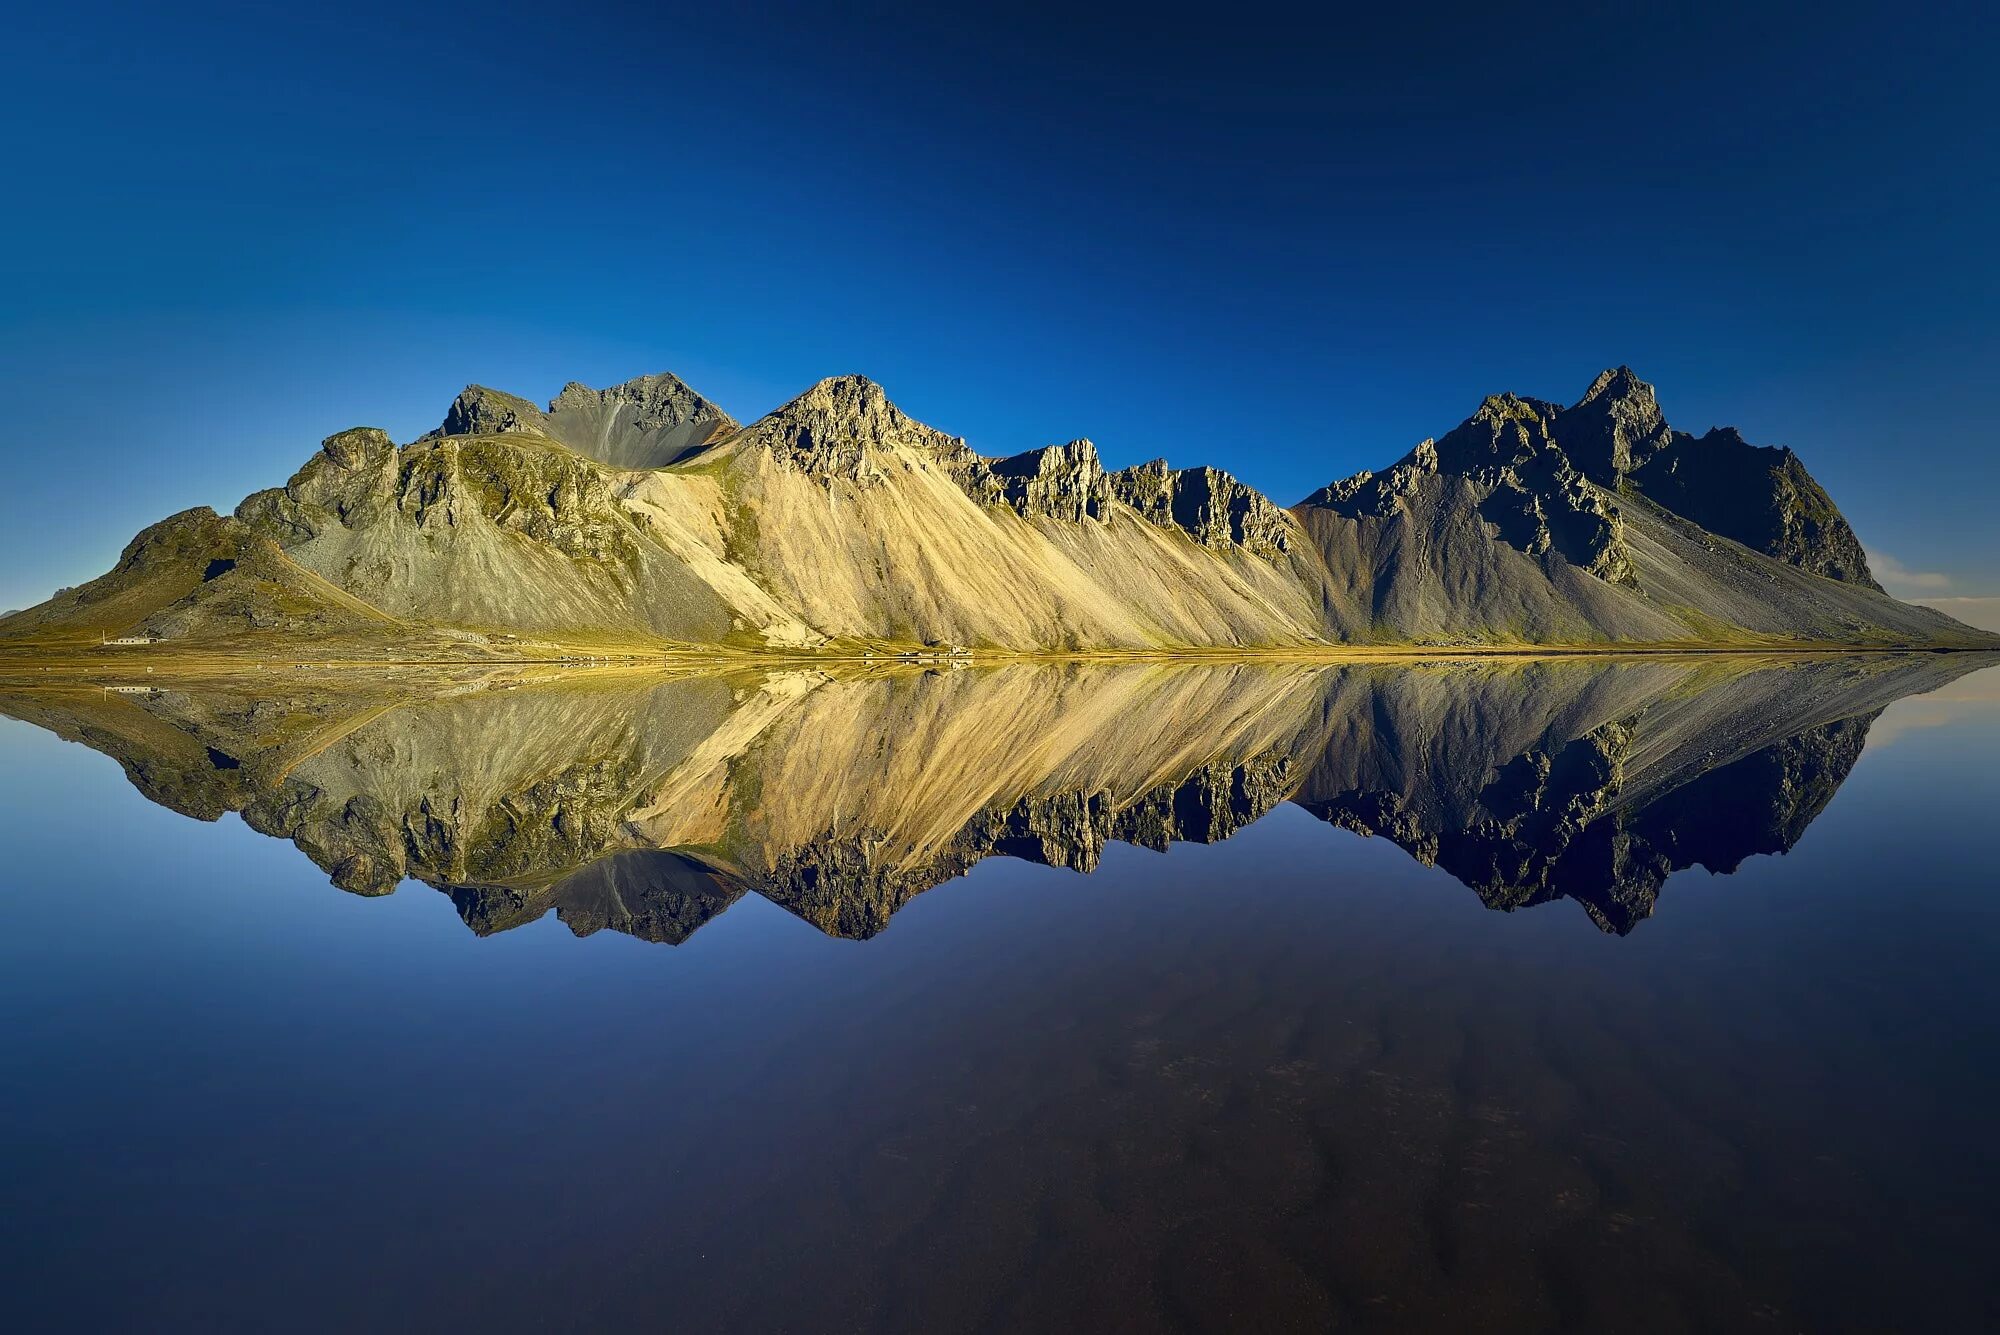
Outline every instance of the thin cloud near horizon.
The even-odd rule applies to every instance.
[[[1879,581],[1893,592],[1900,590],[1941,590],[1951,587],[1953,581],[1949,575],[1939,572],[1910,570],[1892,555],[1874,548],[1867,548],[1866,553],[1870,565]]]
[[[1875,548],[1866,548],[1866,555],[1875,576],[1892,596],[1935,609],[1981,629],[2000,631],[2000,595],[1956,594],[1941,592],[1955,587],[1953,577],[1943,572],[1911,570],[1892,555]]]

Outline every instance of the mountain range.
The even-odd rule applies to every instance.
[[[1653,913],[1667,878],[1694,864],[1729,873],[1748,856],[1789,850],[1845,781],[1881,708],[1994,663],[1993,654],[1654,655],[1201,663],[1007,663],[965,669],[799,664],[710,672],[505,666],[338,675],[332,684],[285,676],[114,691],[74,684],[0,689],[0,710],[114,757],[145,797],[200,820],[236,811],[250,828],[292,842],[346,891],[380,896],[411,878],[448,893],[467,923],[483,935],[556,913],[579,934],[606,928],[675,943],[752,892],[836,936],[871,937],[914,897],[996,855],[1089,873],[1115,842],[1165,851],[1175,842],[1221,842],[1286,801],[1337,827],[1386,839],[1462,881],[1495,910],[1574,900],[1602,930],[1622,935]]]
[[[363,658],[746,651],[791,653],[1311,651],[1341,645],[1691,647],[1985,647],[2000,638],[1884,594],[1849,523],[1791,450],[1753,446],[1728,427],[1695,436],[1668,426],[1651,386],[1624,368],[1602,372],[1573,406],[1502,394],[1386,469],[1337,480],[1287,509],[1214,467],[1106,469],[1088,439],[993,458],[904,414],[867,378],[829,378],[746,427],[670,374],[597,391],[571,383],[547,407],[476,385],[458,395],[438,429],[402,446],[376,428],[334,434],[283,487],[251,494],[228,516],[198,507],[139,533],[106,575],[0,620],[0,642],[45,651],[127,637],[215,653]]]

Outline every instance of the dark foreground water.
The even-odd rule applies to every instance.
[[[0,1179],[0,1324],[9,1329],[892,1329],[1979,1330],[1995,1323],[2000,921],[1993,834],[2000,807],[2000,672],[1938,658],[1855,661],[980,671],[904,676],[411,682],[158,691],[0,690]]]

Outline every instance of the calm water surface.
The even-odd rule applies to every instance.
[[[187,690],[1,689],[0,1173],[7,1185],[0,1318],[9,1329],[898,1329],[1974,1330],[1993,1326],[2000,920],[1991,836],[2000,801],[2000,670],[1939,657],[1724,666],[1677,661],[1362,668],[1016,669],[913,675],[411,682]]]

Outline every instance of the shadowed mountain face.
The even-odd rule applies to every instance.
[[[1862,751],[1871,719],[1888,703],[1991,664],[1990,656],[1876,655],[1775,660],[1696,658],[1489,660],[1427,664],[1031,665],[927,671],[558,674],[545,671],[365,678],[336,693],[274,690],[271,681],[121,693],[95,687],[0,692],[0,710],[113,756],[147,798],[200,820],[236,810],[253,829],[294,842],[344,890],[373,896],[414,878],[449,893],[464,921],[483,935],[555,913],[579,935],[606,928],[675,944],[752,892],[838,937],[872,937],[912,898],[995,854],[1089,873],[1112,841],[1150,848],[1223,840],[1286,800],[1341,828],[1386,838],[1456,877],[1497,910],[1574,898],[1603,930],[1623,934],[1652,913],[1667,877],[1693,864],[1728,873],[1750,855],[1786,852],[1827,805]]]

